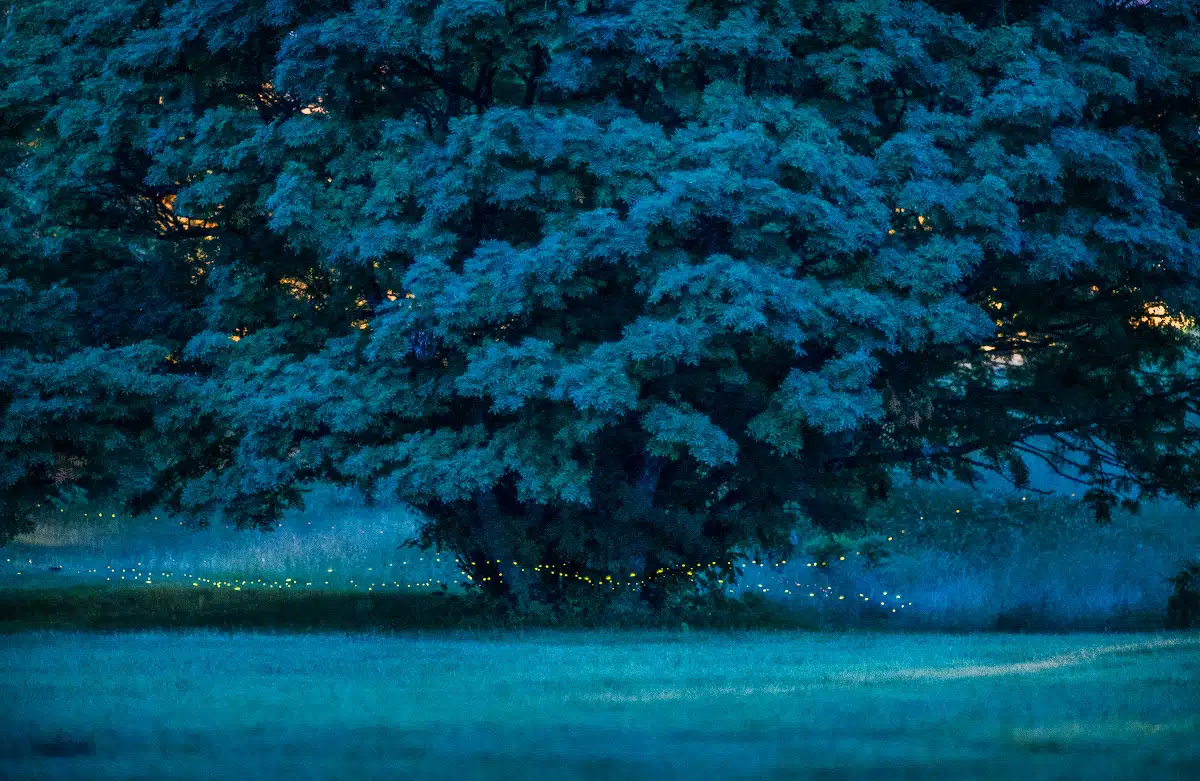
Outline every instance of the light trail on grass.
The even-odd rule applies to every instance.
[[[754,697],[768,695],[789,695],[812,690],[828,684],[848,684],[881,683],[903,680],[948,680],[1026,674],[1078,665],[1105,655],[1156,650],[1167,648],[1200,648],[1200,638],[1192,639],[1167,639],[1083,649],[1034,661],[995,665],[972,665],[960,667],[925,668],[906,668],[865,673],[849,672],[837,673],[792,685],[778,684],[750,687],[684,687],[625,693],[605,692],[572,698],[576,700],[597,703],[639,703],[696,700],[721,697]]]
[[[1078,665],[1104,655],[1153,650],[1170,647],[1200,647],[1199,639],[1169,639],[1085,649],[1036,661],[991,665],[971,665],[960,667],[938,668],[909,668],[868,673],[842,673],[832,677],[832,681],[850,683],[866,683],[893,680],[918,680],[922,679],[945,680],[1012,675],[1032,673]]]

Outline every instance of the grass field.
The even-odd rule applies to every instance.
[[[963,490],[901,498],[872,522],[891,550],[884,566],[866,567],[852,555],[824,568],[800,555],[787,562],[750,560],[732,599],[703,614],[648,618],[636,612],[610,615],[616,626],[680,627],[685,617],[693,631],[503,629],[464,594],[452,557],[396,546],[415,531],[412,515],[327,501],[286,519],[270,534],[185,529],[168,519],[120,519],[90,507],[45,523],[3,550],[0,566],[0,781],[140,779],[431,779],[444,780],[797,779],[1200,779],[1200,632],[1160,632],[1171,573],[1200,549],[1200,513],[1165,504],[1102,528],[1048,504],[1001,511]],[[825,631],[696,631],[701,627],[800,627]],[[978,633],[987,629],[1076,630],[1074,634]]]
[[[31,781],[89,779],[555,779],[916,779],[1200,779],[1200,635],[1193,633],[1121,635],[896,635],[880,633],[516,632],[381,635],[184,631],[116,633],[27,632],[5,635],[0,651],[0,777]]]

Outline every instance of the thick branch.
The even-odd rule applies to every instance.
[[[407,65],[416,70],[449,95],[474,101],[475,97],[474,92],[458,82],[447,78],[440,74],[431,66],[414,57],[403,55],[399,58]]]
[[[889,452],[862,453],[828,460],[823,463],[823,467],[837,471],[871,465],[911,463],[917,461],[960,456],[990,447],[1009,447],[1033,437],[1078,432],[1099,425],[1116,423],[1134,418],[1139,411],[1150,403],[1193,392],[1200,387],[1200,380],[1190,380],[1181,387],[1140,397],[1126,415],[1107,415],[1085,420],[1051,423],[1042,423],[1029,426],[998,442],[991,439],[979,439],[966,443],[938,448],[924,446]]]

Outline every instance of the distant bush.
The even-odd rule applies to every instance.
[[[995,621],[994,628],[998,631],[1041,631],[1055,628],[1056,624],[1053,616],[1048,613],[1047,598],[1044,594],[1039,600],[1026,600],[1012,608],[999,612]]]
[[[1186,564],[1180,572],[1167,580],[1175,586],[1175,593],[1168,598],[1166,627],[1173,629],[1183,629],[1200,625],[1200,556]]]

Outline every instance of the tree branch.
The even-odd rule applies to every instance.
[[[1010,437],[999,442],[988,439],[980,439],[967,443],[939,448],[932,448],[928,446],[913,447],[898,451],[867,453],[831,459],[823,462],[823,467],[836,471],[870,465],[909,463],[917,461],[960,456],[990,447],[1003,447],[1012,446],[1031,437],[1078,432],[1093,426],[1115,423],[1133,418],[1140,409],[1153,402],[1192,392],[1200,388],[1200,378],[1185,382],[1182,387],[1143,396],[1136,400],[1127,414],[1099,416],[1088,420],[1037,424],[1026,427]]]
[[[475,97],[473,91],[464,86],[460,83],[447,78],[440,74],[431,66],[414,57],[401,54],[400,58],[405,64],[418,71],[447,94],[474,101]]]
[[[961,461],[977,468],[992,472],[998,475],[1016,488],[1027,491],[1043,495],[1050,495],[1054,493],[1052,490],[1040,489],[1027,485],[1023,486],[1017,484],[1015,480],[1000,469],[993,465],[978,461],[965,456],[959,456],[955,459]]]

